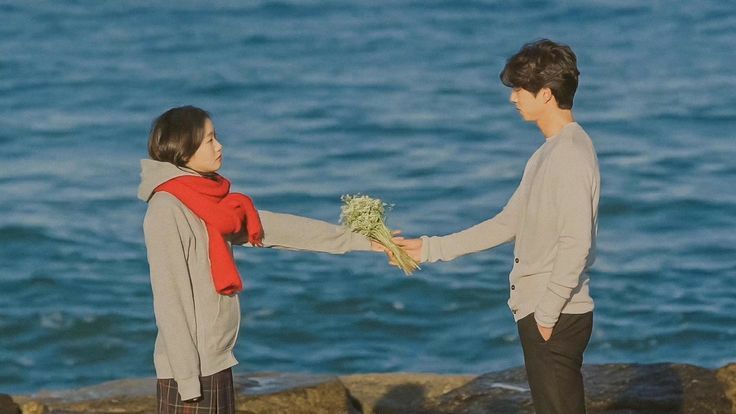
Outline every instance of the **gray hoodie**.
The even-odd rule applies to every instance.
[[[170,163],[151,160],[141,160],[142,169],[138,197],[149,204],[144,220],[144,232],[149,264],[156,322],[158,329],[154,353],[154,364],[158,378],[175,378],[181,399],[186,400],[199,397],[201,393],[199,377],[211,375],[237,364],[233,351],[240,324],[240,309],[237,295],[227,296],[218,294],[215,290],[210,269],[207,232],[204,222],[172,195],[164,192],[154,193],[154,189],[164,182],[181,175],[198,175],[194,172],[180,168]],[[370,240],[343,227],[308,218],[259,210],[264,231],[263,246],[340,254],[355,250],[367,251],[371,249]],[[232,243],[248,240],[247,235],[233,235]]]

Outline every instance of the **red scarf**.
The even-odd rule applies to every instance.
[[[206,223],[209,243],[209,257],[211,265],[211,271],[216,291],[221,294],[230,295],[242,290],[243,285],[230,248],[225,240],[224,235],[237,233],[246,225],[250,243],[256,246],[262,245],[263,231],[258,213],[250,197],[239,193],[230,193],[230,182],[225,178],[216,174],[213,179],[197,176],[180,176],[170,180],[158,186],[154,191],[164,191],[173,195]]]

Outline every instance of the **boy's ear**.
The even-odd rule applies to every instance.
[[[550,87],[545,87],[539,90],[545,103],[547,103],[554,98],[554,96],[551,91]]]

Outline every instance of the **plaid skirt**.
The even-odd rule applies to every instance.
[[[222,414],[235,413],[234,391],[232,371],[230,368],[209,376],[200,377],[202,399],[196,402],[189,403],[181,402],[176,381],[172,379],[157,379],[157,412],[161,414],[196,414],[217,413]]]

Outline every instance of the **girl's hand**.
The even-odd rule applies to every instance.
[[[393,241],[401,248],[414,260],[418,263],[422,262],[421,261],[421,254],[423,242],[420,238],[411,239],[407,239],[402,237],[394,237]]]
[[[396,266],[399,266],[395,260],[394,256],[389,249],[384,246],[376,241],[375,240],[371,240],[372,251],[381,252],[386,254],[389,260],[389,264]],[[401,237],[396,237],[402,232],[399,230],[395,230],[391,232],[393,237],[392,239],[395,243],[397,239],[404,239]]]
[[[262,230],[258,229],[251,234],[249,234],[249,243],[255,247],[263,247],[263,245],[262,240],[264,235]]]
[[[389,250],[379,243],[374,240],[371,240],[371,250],[375,252],[383,252],[389,254],[390,254]]]

